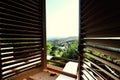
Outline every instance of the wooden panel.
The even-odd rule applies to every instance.
[[[114,58],[120,59],[120,55],[119,52],[117,53],[105,50],[99,49],[100,48],[90,47],[86,47],[87,49],[93,51],[98,52],[102,54],[104,54],[110,56]]]
[[[96,37],[94,36],[103,37],[108,36],[115,37],[120,35],[119,33],[120,29],[119,24],[120,26],[120,13],[119,11],[120,7],[117,1],[115,2],[107,1],[109,2],[105,1],[101,1],[99,0],[97,1],[93,0],[91,1],[87,4],[85,8],[83,8],[82,19],[82,20],[81,24],[85,26],[81,28],[86,32],[83,33],[81,33],[87,37]],[[85,11],[86,9],[86,13]]]
[[[96,45],[106,46],[116,48],[120,48],[120,43],[119,45],[120,41],[120,40],[116,40],[106,39],[87,39],[89,40],[85,40],[87,44],[91,44]],[[117,44],[117,45],[116,46],[116,44]]]
[[[45,17],[45,1],[43,0],[27,0],[29,1],[23,0],[13,0],[15,1],[9,0],[1,0],[0,3],[0,11],[1,9],[0,16],[0,22],[1,20],[0,29],[0,37],[1,35],[0,42],[0,64],[0,72],[1,70],[0,77],[1,78],[0,80],[3,80],[8,78],[12,76],[17,74],[35,67],[39,65],[40,67],[40,65],[44,66],[43,63],[47,64],[44,62],[46,58],[45,59],[46,54],[45,50],[45,46],[46,38],[45,40],[46,35],[45,26],[46,28]],[[2,77],[1,75],[2,73]]]
[[[80,13],[80,26],[79,31],[80,29],[80,35],[79,33],[80,39],[79,50],[81,54],[80,53],[81,57],[85,52],[83,52],[83,49],[90,50],[91,52],[95,52],[101,54],[101,55],[105,55],[110,57],[110,59],[120,59],[120,4],[119,6],[120,2],[119,1],[105,0],[81,0]],[[114,75],[119,75],[120,71],[119,70],[119,65],[110,62],[103,59],[90,54],[89,55],[88,53],[86,58],[92,58],[94,62],[92,63],[91,61],[87,60],[85,60],[89,62],[102,71],[99,73],[103,73],[105,74],[100,74],[108,80],[110,79],[114,79],[119,80],[119,77]],[[112,72],[109,74],[108,70],[103,69],[100,65],[99,67],[100,64],[99,64],[100,62],[104,64],[102,65],[108,65],[115,74],[111,74],[113,73]],[[94,69],[95,68],[93,66],[90,71],[95,72],[91,70]],[[80,59],[80,63],[84,59]],[[95,62],[99,62],[99,63],[95,63]],[[80,76],[83,74],[79,73],[82,74],[78,76]],[[99,74],[98,77],[100,78]],[[86,48],[83,48],[84,47]],[[84,75],[85,77],[85,74]]]

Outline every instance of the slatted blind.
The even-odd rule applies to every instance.
[[[44,0],[0,0],[0,80],[3,80],[19,73],[30,69],[41,65],[42,59],[41,61],[42,57],[40,56],[44,55],[43,53],[44,43],[43,39],[45,34],[44,34],[43,30],[45,29],[44,22],[45,15],[44,14]]]
[[[85,0],[81,0],[81,12],[80,10],[81,15],[80,20],[81,20],[80,31],[81,31],[80,36],[80,49],[83,49],[84,49],[84,53],[82,50],[80,50],[80,56],[83,56],[85,53],[84,60],[81,57],[81,61],[88,62],[92,65],[90,66],[89,66],[86,64],[90,69],[86,69],[88,70],[88,74],[90,74],[90,72],[92,72],[94,76],[92,76],[92,79],[95,80],[99,80],[97,79],[104,80],[120,80],[120,4],[119,0]],[[86,79],[91,79],[84,73],[85,67],[81,67],[81,71]],[[83,73],[82,71],[83,69]]]

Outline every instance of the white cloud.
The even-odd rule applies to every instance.
[[[78,35],[78,0],[74,1],[76,0],[72,0],[69,4],[66,4],[66,6],[64,8],[57,11],[52,15],[51,16],[47,16],[47,37],[61,37],[74,36]],[[48,13],[49,15],[49,12]]]

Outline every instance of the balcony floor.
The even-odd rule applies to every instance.
[[[32,77],[31,75],[29,80],[54,80],[59,76],[57,75],[56,74],[56,73],[46,70],[43,71],[33,75]]]
[[[14,76],[8,79],[11,80],[56,80],[56,78],[57,78],[59,74],[56,73],[49,70],[42,70],[42,69],[38,67],[39,68],[30,69],[32,70],[26,71],[24,72]]]

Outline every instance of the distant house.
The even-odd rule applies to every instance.
[[[67,47],[63,46],[58,47],[63,50],[66,49],[66,48]]]

